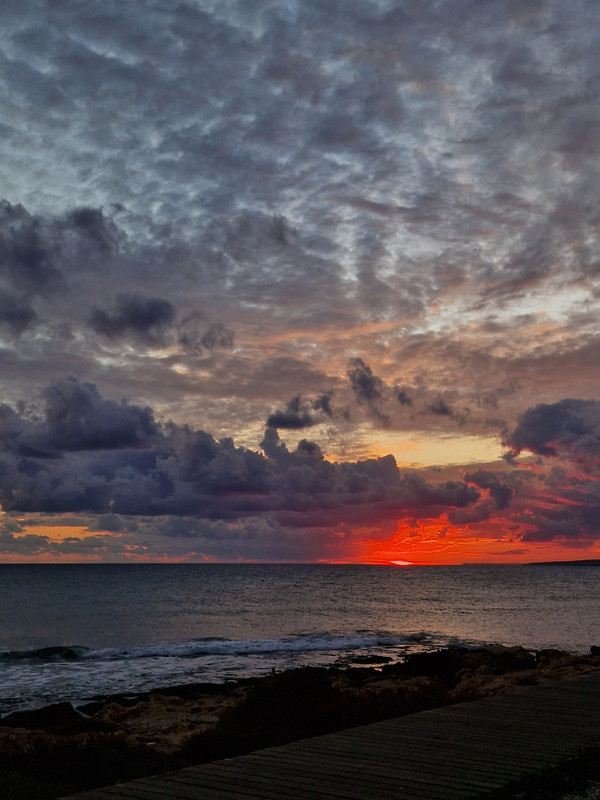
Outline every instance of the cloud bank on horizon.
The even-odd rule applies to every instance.
[[[532,553],[600,554],[599,237],[600,106],[598,96],[600,7],[592,0],[563,4],[555,0],[449,0],[427,5],[411,0],[271,2],[267,0],[145,0],[133,6],[113,1],[29,0],[6,3],[2,14],[0,264],[0,558],[345,560],[452,559],[525,558]]]

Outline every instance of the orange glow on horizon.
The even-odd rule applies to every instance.
[[[323,553],[313,563],[382,565],[398,567],[475,564],[527,563],[538,561],[559,561],[600,559],[600,542],[562,538],[546,541],[526,540],[535,535],[537,525],[526,505],[520,509],[521,519],[518,526],[508,527],[507,519],[498,514],[487,519],[463,525],[452,522],[449,514],[425,518],[411,517],[395,521],[386,519],[363,526],[346,524],[332,534],[328,542],[323,542]],[[193,550],[173,555],[159,548],[158,540],[153,546],[127,538],[128,534],[89,529],[81,524],[37,524],[30,522],[13,534],[16,543],[28,537],[39,537],[39,547],[33,538],[29,542],[31,549],[26,553],[24,541],[21,551],[0,554],[0,563],[158,562],[271,563],[271,559],[217,559],[211,554]]]
[[[538,561],[562,561],[600,558],[600,543],[563,540],[543,541],[522,541],[523,529],[517,534],[499,530],[495,532],[493,524],[487,532],[457,526],[450,523],[445,513],[438,518],[425,520],[412,519],[399,522],[396,532],[390,537],[376,538],[372,535],[358,540],[355,562],[378,565],[415,566],[456,565],[472,563],[506,563],[523,564]]]

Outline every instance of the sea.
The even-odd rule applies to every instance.
[[[66,700],[78,705],[97,697],[190,683],[220,683],[308,665],[354,667],[367,657],[398,663],[411,653],[431,651],[448,646],[520,645],[533,651],[553,647],[581,654],[600,643],[600,567],[575,565],[474,565],[439,567],[398,567],[351,565],[165,564],[0,564],[0,715]]]

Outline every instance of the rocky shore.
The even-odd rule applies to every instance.
[[[600,669],[600,648],[592,647],[589,655],[574,655],[552,649],[533,653],[520,648],[497,647],[473,650],[453,648],[411,656],[400,664],[362,665],[346,669],[308,667],[258,678],[223,684],[192,684],[144,693],[95,698],[76,708],[65,702],[33,711],[15,712],[0,719],[0,796],[9,800],[44,800],[84,789],[237,754],[314,735],[435,707],[505,692],[515,686],[554,681]]]

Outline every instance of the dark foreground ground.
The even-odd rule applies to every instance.
[[[0,796],[6,800],[43,800],[121,781],[243,753],[349,727],[505,692],[514,686],[558,680],[600,669],[600,648],[592,648],[590,655],[572,655],[556,651],[529,652],[521,648],[495,648],[475,650],[454,648],[412,656],[401,664],[344,669],[304,668],[260,678],[221,685],[211,684],[186,685],[137,695],[121,695],[97,699],[76,709],[66,703],[31,712],[9,714],[0,720]],[[542,776],[512,791],[510,800],[549,800],[566,796],[593,797],[593,781],[600,781],[600,752],[590,751],[560,770]]]

